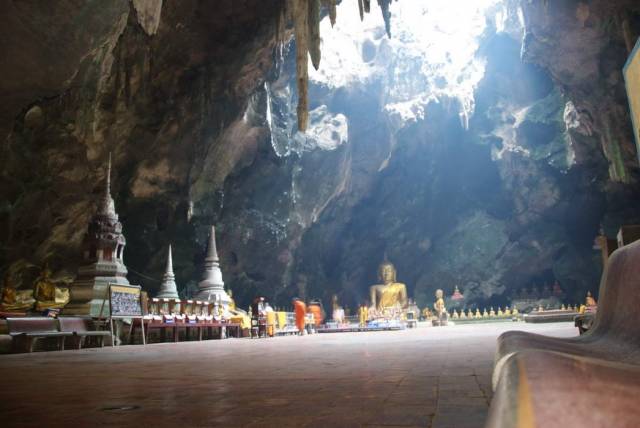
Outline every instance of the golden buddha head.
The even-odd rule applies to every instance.
[[[50,279],[52,273],[50,268],[48,262],[46,262],[41,270],[39,275],[40,277],[41,278],[46,280]]]
[[[384,285],[396,282],[396,270],[393,264],[385,258],[385,260],[379,265],[378,270],[378,279],[383,282]]]

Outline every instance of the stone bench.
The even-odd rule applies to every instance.
[[[42,339],[56,339],[57,349],[64,350],[64,341],[65,337],[73,336],[73,332],[64,332],[60,331],[57,320],[53,318],[43,317],[22,317],[18,318],[7,318],[7,322],[9,334],[12,338],[12,352],[32,352],[36,343]]]
[[[497,428],[528,427],[570,428],[599,427],[636,428],[640,419],[640,406],[638,406],[638,394],[640,390],[640,366],[553,352],[530,349],[517,353],[507,361],[502,370],[501,379],[492,401],[486,427]]]
[[[104,337],[110,337],[111,335],[110,331],[101,330],[103,331],[94,330],[92,319],[77,317],[59,317],[58,320],[61,332],[69,332],[73,334],[72,338],[75,349],[80,349],[85,341],[86,342],[88,338],[97,338],[100,347],[104,346]]]
[[[630,397],[635,403],[640,392],[640,288],[640,241],[617,249],[611,256],[604,271],[600,287],[600,299],[593,326],[583,335],[573,338],[556,338],[524,332],[507,332],[500,336],[496,353],[492,385],[495,391],[488,427],[527,426],[525,415],[535,418],[536,423],[529,426],[637,426],[637,419],[631,424],[625,424],[627,415],[639,416],[640,406],[627,406]],[[585,421],[573,409],[582,409],[583,415],[592,419]],[[513,420],[526,424],[508,423]],[[607,422],[596,418],[610,418]]]
[[[640,364],[640,240],[615,251],[609,260],[602,277],[600,288],[600,300],[593,327],[586,333],[578,337],[565,339],[549,337],[532,333],[513,331],[504,333],[498,339],[492,382],[494,390],[497,386],[502,367],[513,353],[529,349],[539,349],[613,361]]]

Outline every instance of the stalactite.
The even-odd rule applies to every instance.
[[[311,60],[315,70],[319,68],[321,58],[320,39],[320,4],[329,9],[329,15],[332,27],[336,24],[336,6],[337,0],[286,0],[283,16],[276,16],[276,46],[283,40],[284,24],[287,18],[293,21],[296,44],[296,73],[298,96],[297,114],[298,118],[298,129],[303,132],[307,129],[308,118],[308,63],[307,54],[311,55]],[[390,23],[390,12],[389,7],[392,0],[378,0],[384,21],[387,35],[391,38]],[[371,0],[358,0],[358,4],[361,20],[364,20],[364,13],[369,13]]]
[[[381,9],[383,18],[385,25],[385,29],[387,34],[389,38],[391,38],[390,23],[390,16],[389,5],[391,0],[378,0],[378,3]]]
[[[323,7],[329,10],[329,15],[332,28],[335,25],[337,12],[336,11],[336,0],[322,0],[321,2]]]
[[[308,0],[308,37],[309,51],[313,66],[317,70],[318,70],[321,58],[320,43],[320,0]]]
[[[296,72],[298,95],[297,115],[298,121],[298,129],[303,132],[306,130],[308,118],[308,61],[307,57],[308,49],[308,9],[306,0],[292,0],[293,11],[294,32],[296,43]]]
[[[330,20],[332,27],[335,25],[337,17],[337,11],[336,0],[330,0],[331,4],[330,5],[330,10],[329,12]]]

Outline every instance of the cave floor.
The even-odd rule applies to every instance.
[[[574,336],[577,330],[570,323],[552,324],[499,323],[493,324],[450,326],[444,328],[422,327],[406,331],[325,334],[267,339],[231,339],[223,341],[186,342],[110,348],[0,356],[0,418],[3,427],[26,426],[143,426],[147,427],[264,426],[334,426],[338,427],[363,426],[483,427],[491,398],[490,379],[496,337],[505,330],[518,329],[559,336]]]

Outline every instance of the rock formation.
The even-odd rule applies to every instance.
[[[601,226],[611,236],[620,224],[639,221],[638,170],[621,73],[629,42],[639,34],[637,1],[551,1],[505,0],[490,10],[489,25],[458,51],[479,59],[456,71],[462,56],[437,58],[445,39],[433,39],[431,49],[421,49],[406,36],[413,29],[402,15],[406,1],[391,4],[391,27],[386,0],[360,23],[360,8],[323,0],[318,14],[329,19],[316,21],[317,2],[296,15],[308,25],[303,28],[286,16],[291,2],[276,1],[256,7],[251,0],[133,1],[101,5],[59,1],[46,6],[9,1],[0,17],[5,34],[0,133],[2,140],[0,233],[2,269],[48,261],[53,269],[73,273],[82,262],[80,249],[95,194],[100,194],[101,161],[112,151],[115,176],[113,193],[127,236],[129,279],[155,294],[164,271],[165,247],[173,242],[177,282],[184,289],[196,289],[211,224],[216,224],[224,245],[219,254],[226,280],[242,308],[258,293],[285,305],[293,295],[325,298],[337,292],[347,304],[358,301],[374,278],[375,262],[386,249],[421,306],[430,301],[435,289],[458,285],[468,301],[497,307],[511,290],[557,278],[569,295],[582,296],[599,277],[592,241]],[[308,39],[304,55],[296,55],[291,35]],[[313,56],[308,82],[296,68],[307,66],[307,51]],[[331,50],[331,40],[349,36],[338,52]],[[421,19],[423,26],[438,18],[435,10]],[[372,9],[369,1],[361,1],[362,13]],[[308,113],[307,133],[299,122]],[[308,91],[308,107],[298,100]]]

